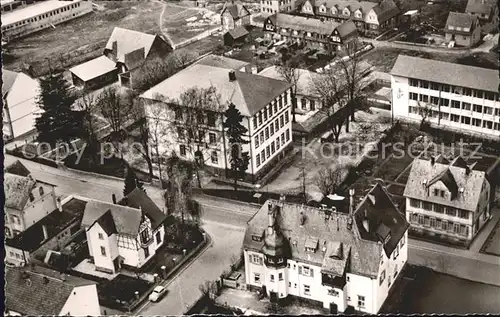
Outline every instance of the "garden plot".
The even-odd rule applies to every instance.
[[[188,9],[173,15],[164,15],[162,28],[169,36],[175,45],[192,38],[208,30],[214,29],[220,26],[220,14],[210,11],[201,11],[194,9]]]

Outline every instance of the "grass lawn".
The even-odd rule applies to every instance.
[[[482,247],[481,252],[495,255],[500,256],[500,221],[497,221],[497,223]]]
[[[221,25],[219,19],[215,19],[204,18],[204,13],[200,11],[193,9],[175,7],[167,5],[167,9],[163,17],[162,24],[163,30],[167,32],[174,44],[176,44],[189,39],[207,30],[213,29]],[[186,19],[195,17],[198,18],[194,21],[186,21]]]
[[[378,167],[373,175],[373,177],[377,178],[381,178],[385,180],[392,181],[396,181],[396,179],[413,160],[412,156],[410,156],[405,150],[405,155],[401,157],[401,155],[391,155],[382,165]]]
[[[100,55],[114,27],[121,27],[153,34],[159,32],[159,19],[163,3],[150,1],[133,2],[103,1],[93,1],[102,8],[80,18],[57,25],[55,29],[47,29],[22,39],[16,40],[8,44],[7,48],[10,54],[4,57],[4,66],[9,69],[15,69],[27,63],[33,66],[36,72],[41,72],[46,66],[49,57],[53,67],[59,62],[61,54],[80,51],[83,59],[90,59]],[[79,57],[75,57],[75,64],[82,62]]]

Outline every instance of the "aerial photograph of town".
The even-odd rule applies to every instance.
[[[1,0],[4,255],[4,316],[133,316],[238,315],[500,314],[500,141],[499,6],[492,0]]]

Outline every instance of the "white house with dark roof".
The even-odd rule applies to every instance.
[[[241,26],[245,26],[250,24],[250,20],[251,14],[247,7],[238,1],[231,0],[226,2],[223,7],[221,13],[221,24],[224,30],[229,30],[234,29]]]
[[[416,234],[429,236],[447,241],[468,245],[490,217],[490,184],[484,171],[475,170],[473,165],[469,165],[459,156],[450,161],[442,156],[428,160],[414,159],[404,193],[406,200],[406,216],[411,226],[411,231]]]
[[[143,67],[149,62],[153,62],[157,59],[163,59],[172,49],[171,44],[158,35],[153,35],[118,27],[115,27],[104,49],[104,56],[115,62],[118,69],[119,80],[120,84],[129,88],[137,87],[134,78],[139,81],[143,73]]]
[[[429,114],[426,119],[432,126],[444,129],[467,133],[475,134],[481,137],[500,138],[500,96],[498,91],[500,82],[497,70],[463,65],[403,55],[399,55],[391,71],[391,82],[394,117],[405,120],[420,122],[423,115]]]
[[[8,140],[26,134],[35,130],[35,119],[38,113],[41,111],[37,103],[37,98],[39,94],[39,84],[37,80],[32,78],[25,74],[2,69],[2,90],[3,112],[3,139]]]
[[[454,41],[458,45],[466,47],[471,47],[477,44],[481,39],[481,29],[478,18],[476,16],[465,13],[455,12],[450,12],[447,19],[445,27],[445,37],[447,41]]]
[[[349,306],[357,311],[375,314],[379,311],[386,299],[389,292],[394,285],[407,261],[407,230],[409,225],[392,201],[386,189],[376,184],[358,206],[354,206],[354,200],[352,191],[349,211],[330,209],[322,209],[279,201],[269,201],[249,220],[243,243],[245,266],[245,281],[250,289],[261,289],[273,300],[294,296],[320,303],[334,312],[345,312]]]
[[[361,34],[366,35],[377,35],[396,26],[397,24],[400,11],[393,0],[384,0],[378,3],[369,1],[331,0],[306,0],[299,4],[297,10],[301,15],[324,19],[339,23],[345,21],[352,20]]]
[[[296,6],[297,0],[262,0],[264,1],[260,1],[261,13],[268,14],[272,14],[280,12],[284,13],[288,12],[292,12],[295,10]]]
[[[34,179],[28,169],[20,162],[18,160],[6,168],[4,176],[5,204],[5,237],[11,238],[24,231],[39,221],[50,213],[57,209],[57,201],[55,193],[55,186],[38,180]]]
[[[330,21],[323,21],[319,19],[311,18],[303,16],[280,13],[275,13],[267,18],[264,23],[264,27],[265,37],[276,42],[284,40],[319,48],[334,52],[341,49],[344,46],[348,47],[357,37],[358,33],[354,22],[350,20],[340,22]]]
[[[235,71],[231,65],[229,69],[222,65],[218,67],[196,63],[170,77],[141,95],[145,102],[147,121],[154,127],[158,122],[166,136],[160,143],[160,154],[169,155],[173,150],[181,159],[194,160],[196,153],[206,166],[220,172],[224,172],[230,169],[229,143],[223,129],[223,114],[212,109],[203,110],[199,117],[203,122],[200,131],[195,132],[196,145],[186,143],[186,128],[183,120],[188,115],[179,97],[190,88],[215,88],[216,97],[221,106],[222,113],[230,103],[234,104],[244,118],[242,124],[248,129],[246,137],[249,143],[242,145],[242,151],[249,153],[250,162],[246,172],[248,180],[254,181],[264,174],[283,158],[292,145],[291,116],[291,85],[286,82],[246,72]]]
[[[465,12],[472,15],[477,16],[480,20],[485,21],[489,21],[493,20],[498,21],[498,5],[496,1],[492,0],[468,0]]]
[[[37,266],[28,268],[6,268],[5,273],[5,315],[10,316],[17,316],[21,315],[28,316],[100,316],[101,312],[98,297],[96,282],[91,281],[72,276],[68,276],[42,267]]]
[[[92,257],[96,270],[113,274],[120,270],[123,265],[132,268],[140,268],[155,255],[156,251],[163,245],[165,236],[164,221],[167,217],[142,190],[136,188],[120,202],[116,204],[94,200],[90,200],[86,205],[81,225],[85,228],[90,256]]]

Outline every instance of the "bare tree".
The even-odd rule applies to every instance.
[[[421,119],[420,123],[419,130],[422,130],[427,123],[428,125],[428,117],[431,115],[432,111],[432,106],[428,103],[427,103],[419,101],[417,103],[417,109],[418,113],[421,117]]]
[[[345,56],[338,61],[341,71],[346,100],[346,105],[350,108],[351,121],[355,122],[355,110],[357,99],[360,95],[362,86],[361,88],[360,82],[362,78],[362,73],[363,71],[361,61],[361,55],[356,53],[362,48],[362,43],[356,39],[343,46],[342,53]]]
[[[144,99],[137,99],[134,103],[133,107],[131,108],[130,115],[131,118],[137,127],[134,131],[129,132],[128,136],[133,138],[134,141],[138,141],[139,144],[133,143],[134,147],[133,149],[139,153],[147,163],[149,175],[153,178],[153,164],[151,155],[150,132],[148,128],[148,123],[145,111],[145,104]],[[153,131],[155,132],[155,136],[157,136],[158,130],[153,127]]]
[[[124,129],[130,117],[130,112],[133,105],[133,96],[130,91],[120,92],[116,87],[107,87],[97,96],[97,105],[101,114],[109,124],[111,129],[110,138],[115,148],[115,150],[120,152],[121,158],[124,158],[119,144],[123,139],[124,135]]]
[[[99,140],[98,140],[95,122],[96,118],[95,115],[98,111],[98,107],[95,96],[85,90],[82,95],[77,104],[78,107],[82,114],[84,132],[82,135],[86,142],[86,150],[89,151],[91,160],[88,162],[95,167],[98,163]]]
[[[335,192],[342,181],[342,168],[336,165],[336,168],[326,167],[328,168],[322,168],[317,174],[315,179],[315,183],[318,187],[323,195],[326,196]]]
[[[300,166],[300,172],[299,176],[301,180],[301,194],[303,201],[304,204],[307,203],[306,183],[307,176],[306,169],[306,164],[304,161]]]
[[[321,76],[314,77],[312,83],[312,88],[316,93],[323,100],[323,104],[320,110],[327,115],[327,123],[335,139],[335,142],[338,142],[342,126],[346,124],[346,131],[349,124],[349,115],[348,110],[344,105],[344,100],[342,97],[342,82],[339,77],[337,71],[332,68],[330,68]]]
[[[277,66],[277,71],[286,81],[292,85],[292,114],[293,122],[296,122],[295,116],[297,104],[296,95],[298,82],[300,78],[300,72],[298,68],[298,64],[292,61],[291,59],[286,62],[282,63],[282,65]]]
[[[160,184],[162,185],[164,179],[162,174],[163,166],[162,168],[163,154],[164,156],[163,149],[167,147],[169,141],[167,137],[168,133],[167,125],[168,127],[168,115],[166,105],[160,102],[155,102],[147,105],[143,103],[146,110],[145,113],[147,123],[148,145],[154,153],[159,173]],[[161,100],[162,96],[156,96],[155,100]]]

